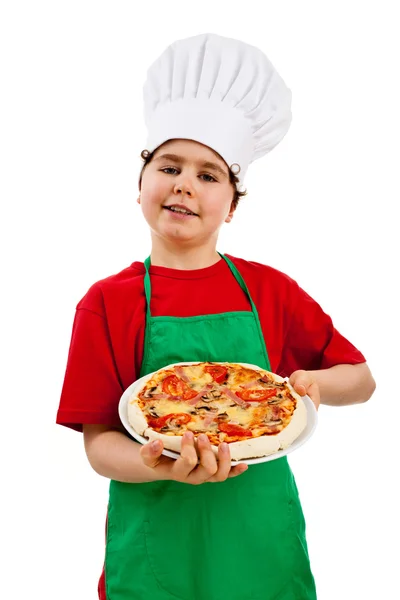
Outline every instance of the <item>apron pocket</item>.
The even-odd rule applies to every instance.
[[[160,600],[173,599],[173,597],[165,594],[159,587],[155,579],[147,556],[146,547],[145,528],[143,523],[132,522],[130,529],[124,528],[123,521],[111,520],[111,528],[109,521],[105,565],[105,581],[107,593],[107,598],[114,600]]]
[[[169,597],[181,600],[195,600],[196,597],[188,570],[187,566],[175,549],[176,539],[161,536],[155,532],[154,526],[148,522],[144,522],[146,554],[152,573],[152,574],[158,585]]]

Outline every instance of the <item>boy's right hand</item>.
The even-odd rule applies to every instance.
[[[218,450],[218,460],[213,452],[208,438],[204,433],[199,436],[197,442],[197,452],[193,433],[188,432],[183,435],[180,457],[176,460],[162,455],[163,447],[162,442],[158,440],[154,442],[148,443],[141,448],[140,454],[145,465],[153,469],[159,480],[171,480],[194,485],[198,485],[207,482],[221,482],[241,474],[248,469],[247,464],[242,464],[232,467],[229,448],[228,444],[220,444]]]

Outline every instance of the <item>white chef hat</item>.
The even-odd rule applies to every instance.
[[[259,49],[241,41],[207,33],[176,41],[170,45],[149,68],[143,91],[145,121],[148,132],[146,148],[150,153],[167,140],[180,138],[195,140],[215,150],[239,178],[238,189],[242,188],[245,174],[250,163],[271,151],[283,138],[289,129],[291,121],[291,92],[264,53]]]

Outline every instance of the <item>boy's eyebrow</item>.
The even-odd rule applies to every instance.
[[[222,175],[226,177],[228,176],[226,172],[217,164],[209,161],[199,163],[199,166],[206,168],[212,169],[216,171]],[[172,160],[178,163],[185,163],[185,159],[180,156],[175,154],[167,153],[168,154],[163,154],[154,159],[154,161],[165,159],[168,160]]]

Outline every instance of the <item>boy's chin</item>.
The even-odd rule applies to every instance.
[[[174,228],[169,228],[162,231],[158,231],[157,235],[162,238],[165,242],[178,244],[195,246],[197,245],[200,247],[208,243],[206,242],[214,236],[211,235],[207,236],[199,234],[201,232],[192,232],[183,230],[178,227]]]
[[[180,231],[173,231],[175,232],[168,231],[170,232],[165,232],[165,234],[161,237],[168,240],[168,241],[183,242],[193,242],[197,240],[195,239],[198,239],[200,244],[200,238],[198,234],[197,235],[192,233]]]

